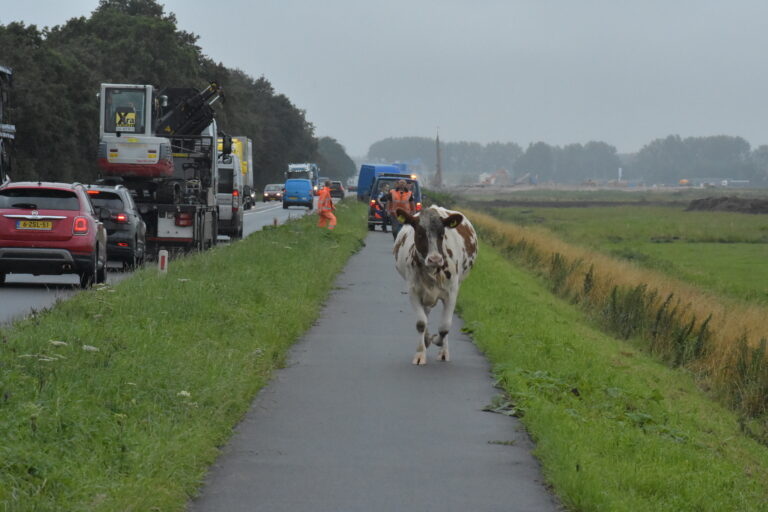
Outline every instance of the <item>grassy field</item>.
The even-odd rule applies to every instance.
[[[287,348],[313,323],[336,275],[365,237],[364,206],[350,200],[337,207],[338,227],[333,233],[315,228],[316,215],[254,234],[240,242],[171,262],[169,274],[159,278],[154,268],[145,268],[114,287],[103,287],[77,296],[0,332],[0,511],[182,511],[223,444],[273,370],[283,364]]]
[[[504,393],[494,405],[496,411],[521,417],[537,444],[535,454],[540,458],[546,477],[569,510],[587,511],[768,511],[768,450],[742,433],[737,416],[703,396],[690,373],[673,371],[644,354],[634,343],[620,341],[593,328],[578,308],[551,294],[550,283],[514,266],[489,245],[482,244],[478,263],[462,288],[459,305],[467,329],[493,362],[498,382]]]
[[[657,204],[673,204],[686,205],[692,200],[717,195],[725,195],[743,197],[765,197],[765,191],[754,189],[719,189],[703,188],[669,189],[662,188],[654,189],[621,188],[609,189],[558,188],[536,187],[538,188],[519,189],[511,188],[502,190],[489,188],[483,189],[464,189],[460,194],[463,199],[467,201],[488,202],[501,200],[525,203],[552,202],[580,202],[584,203],[593,202],[607,203],[616,202],[621,202]]]
[[[663,271],[714,292],[738,299],[768,303],[768,268],[763,263],[768,255],[768,216],[725,212],[686,211],[680,206],[642,206],[638,205],[576,208],[548,208],[515,206],[492,208],[491,213],[500,219],[525,226],[542,226],[567,241],[605,252],[618,257],[634,261],[645,267]]]

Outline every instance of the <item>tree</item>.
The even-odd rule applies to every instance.
[[[66,181],[92,181],[98,173],[94,157],[98,134],[98,104],[96,97],[100,82],[151,84],[157,87],[192,87],[203,90],[208,80],[215,80],[224,87],[226,101],[216,105],[219,128],[230,134],[248,136],[254,140],[255,184],[259,185],[282,179],[284,169],[289,161],[314,161],[317,156],[317,142],[312,124],[307,121],[304,112],[294,106],[286,96],[276,93],[267,78],[254,79],[242,72],[212,61],[202,54],[195,35],[179,29],[175,15],[165,13],[163,7],[154,0],[101,0],[90,17],[74,18],[43,33],[34,26],[15,23],[0,27],[0,48],[14,49],[3,53],[3,64],[14,68],[13,116],[17,125],[16,162],[13,179],[27,178]]]
[[[321,137],[318,142],[319,165],[324,175],[341,179],[355,176],[357,172],[355,164],[346,152],[345,148],[335,139],[330,137]]]

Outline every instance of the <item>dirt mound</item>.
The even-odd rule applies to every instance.
[[[727,197],[708,197],[691,201],[686,211],[722,211],[746,213],[759,214],[768,214],[768,200],[755,198]]]

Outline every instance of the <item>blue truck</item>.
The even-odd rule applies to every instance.
[[[398,174],[402,173],[402,169],[396,165],[382,164],[363,164],[360,169],[360,172],[358,177],[357,192],[358,200],[368,202],[370,198],[371,188],[377,176],[383,173],[394,173]]]

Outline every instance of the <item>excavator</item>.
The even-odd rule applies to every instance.
[[[153,249],[204,249],[216,243],[217,229],[216,188],[219,151],[217,140],[219,134],[212,105],[223,96],[222,88],[214,81],[201,91],[189,88],[166,88],[158,91],[151,85],[119,84],[100,84],[100,139],[97,160],[102,173],[101,184],[122,184],[130,190],[147,225],[147,243]],[[231,154],[231,137],[224,136],[221,153]]]

